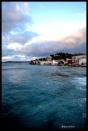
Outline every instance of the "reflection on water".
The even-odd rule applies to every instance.
[[[78,78],[73,79],[81,85],[86,85],[86,77],[81,78],[83,77],[76,77]]]
[[[86,115],[86,68],[84,67],[72,67],[74,68],[68,67],[48,66],[32,66],[28,64],[4,64],[2,67],[2,101],[4,106],[3,111],[3,117],[8,118],[10,119],[8,125],[10,124],[11,120],[13,121],[15,120],[14,124],[12,124],[13,126],[22,127],[35,128],[56,129],[61,128],[64,126],[72,126],[76,128],[80,128],[84,127],[85,123]]]

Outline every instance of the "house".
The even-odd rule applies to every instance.
[[[58,60],[52,60],[52,65],[57,65],[62,66],[66,64],[64,63],[66,63],[64,59],[60,59]]]
[[[73,64],[82,65],[86,65],[86,55],[76,55],[78,56],[73,56],[72,58],[72,62]]]
[[[72,65],[72,59],[68,58],[66,58],[66,62],[65,65]]]
[[[40,65],[45,65],[46,63],[46,61],[40,61]]]
[[[52,65],[58,65],[58,62],[56,60],[52,60]]]
[[[37,63],[35,62],[37,61],[33,60],[29,62],[31,65],[35,65]]]
[[[40,65],[51,65],[53,63],[50,61],[42,61],[41,60]]]
[[[62,66],[66,64],[64,63],[66,63],[64,59],[59,59],[58,61],[58,65]]]

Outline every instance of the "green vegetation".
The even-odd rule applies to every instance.
[[[49,55],[52,57],[52,61],[54,59],[55,60],[62,59],[66,60],[66,58],[72,58],[72,54],[66,53],[61,53],[63,52],[52,55]]]
[[[46,61],[48,59],[44,58],[39,58],[40,61]]]

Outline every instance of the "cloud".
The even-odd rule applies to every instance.
[[[83,29],[81,30],[80,30],[72,35],[68,37],[66,37],[66,38],[59,41],[41,41],[43,42],[39,41],[39,40],[34,43],[30,44],[29,42],[29,44],[25,44],[24,47],[24,52],[29,55],[31,54],[37,56],[41,56],[45,55],[45,56],[55,52],[58,52],[64,50],[65,52],[65,48],[67,50],[68,48],[68,52],[70,49],[70,51],[75,52],[76,48],[77,48],[79,52],[80,50],[84,52],[86,51],[84,50],[83,49],[85,48],[86,46],[86,31],[87,30]],[[85,47],[83,48],[82,49],[80,48],[83,47]]]
[[[11,43],[6,47],[9,49],[16,51],[20,51],[20,50],[21,48],[21,51],[23,46],[21,44],[17,43]]]
[[[82,29],[70,36],[65,38],[64,40],[63,38],[64,44],[65,42],[67,46],[72,47],[72,48],[76,46],[81,45],[81,43],[85,43],[86,45],[86,28],[84,28]]]
[[[27,30],[27,26],[32,24],[32,20],[30,15],[29,2],[2,2],[2,54],[3,56],[14,55],[16,51],[21,49],[19,48],[22,48],[22,44],[24,44],[29,41],[34,37],[38,35],[37,33],[30,31],[26,31],[31,29],[28,28]],[[22,53],[20,52],[20,54],[24,54]]]
[[[70,19],[69,18],[69,22],[65,21],[59,21],[53,22],[53,21],[42,24],[43,23],[39,23],[39,25],[33,27],[33,30],[39,32],[37,33],[42,34],[42,38],[40,39],[45,39],[49,41],[52,40],[56,41],[54,40],[60,40],[68,36],[69,36],[75,32],[76,32],[82,28],[86,27],[86,19],[82,19],[84,20],[82,21],[79,19],[73,21]]]
[[[11,55],[3,56],[2,58],[2,62],[11,61],[26,61],[33,60],[34,58],[34,60],[38,58],[39,57],[35,57],[23,55],[17,54],[19,55]]]
[[[39,40],[40,39],[35,39],[38,40],[38,41],[31,41],[27,43],[26,43],[23,45],[19,43],[12,43],[8,45],[8,48],[16,52],[22,53],[26,55],[27,56],[35,57],[46,56],[52,54],[56,52],[62,51],[77,52],[75,51],[81,52],[79,51],[85,52],[86,44],[86,32],[85,28],[81,30],[80,30],[72,35],[63,39],[60,41],[41,41],[41,38],[39,42]]]
[[[34,32],[29,31],[25,31],[25,32],[18,34],[13,35],[15,34],[11,35],[10,35],[9,39],[9,43],[14,43],[15,42],[19,43],[24,44],[27,42],[33,40],[31,39],[35,37],[39,35],[38,34]]]
[[[28,57],[24,55],[9,55],[7,56],[3,56],[2,59],[3,62],[8,61],[24,61],[28,59]]]
[[[20,31],[24,30],[25,26],[25,20],[27,24],[28,21],[29,22],[31,22],[31,18],[28,14],[29,12],[28,3],[26,2],[27,3],[23,2],[2,2],[2,31],[3,33],[7,33],[13,30],[14,29],[18,29]]]
[[[53,22],[42,25],[44,24],[40,23],[39,25],[35,26],[34,25],[31,32],[30,30],[30,26],[32,23],[32,19],[30,15],[30,9],[29,2],[2,2],[2,50],[3,60],[24,60],[33,59],[39,57],[48,56],[48,55],[62,51],[75,52],[85,52],[86,50],[86,28],[83,28],[84,27],[86,27],[86,23],[85,19],[84,21],[77,20],[79,21],[73,21],[66,23],[62,22],[58,22],[54,23]],[[80,29],[79,31],[80,27],[82,27],[82,29],[81,31]],[[76,31],[78,30],[79,30],[77,33]],[[37,30],[37,34],[36,32]]]

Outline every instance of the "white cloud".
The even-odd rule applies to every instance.
[[[34,60],[40,57],[35,57],[23,55],[6,55],[8,56],[3,56],[2,58],[2,62],[11,61],[27,61]]]
[[[25,61],[29,59],[27,56],[23,55],[9,55],[7,56],[3,56],[2,58],[2,62],[9,61]]]
[[[86,26],[86,21],[83,21],[83,22],[79,20],[75,20],[77,21],[72,21],[66,22],[62,21],[64,22],[55,22],[57,23],[50,22],[44,25],[40,24],[36,26],[34,26],[33,31],[35,31],[42,35],[42,38],[40,35],[40,39],[51,40],[57,40],[55,41],[60,40],[61,40],[61,39],[66,37],[76,32],[81,28],[87,27]]]
[[[7,48],[15,51],[19,51],[23,49],[23,46],[21,44],[17,43],[11,43],[7,45]]]
[[[2,62],[7,61],[8,59],[8,61],[13,59],[13,57],[10,57],[9,55],[7,56],[3,56],[2,58]]]

